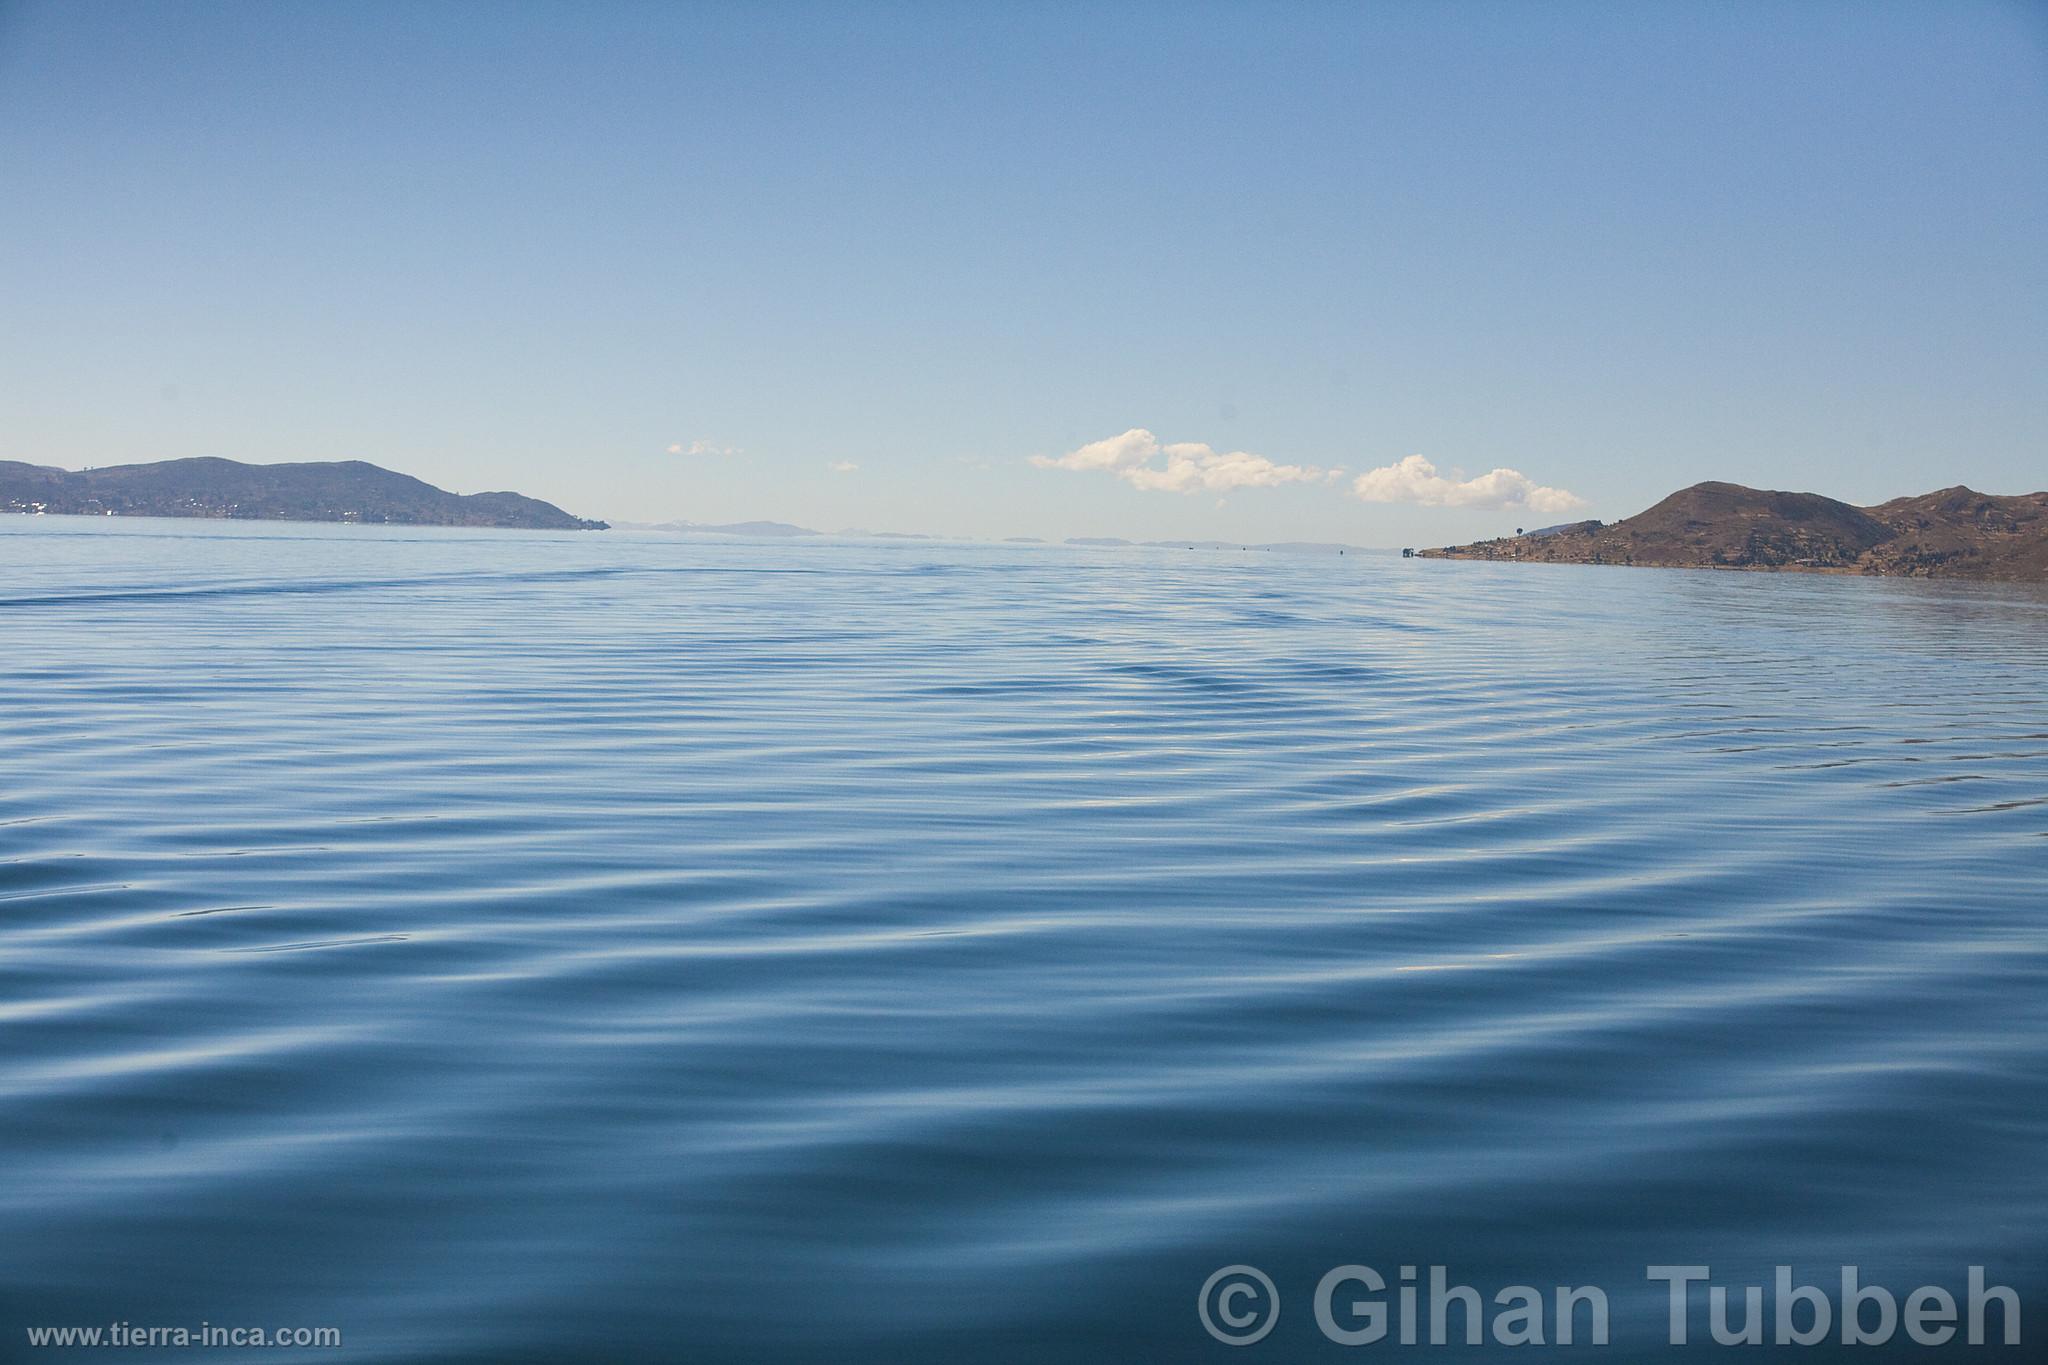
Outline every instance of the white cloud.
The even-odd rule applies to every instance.
[[[860,467],[856,462],[841,460],[830,463],[829,468],[837,473],[848,474],[856,472]]]
[[[668,454],[682,456],[698,456],[725,457],[738,456],[744,452],[738,447],[721,446],[707,440],[699,438],[686,443],[672,443],[666,448]]]
[[[1352,492],[1363,501],[1383,503],[1410,503],[1423,506],[1496,509],[1521,506],[1542,513],[1565,513],[1586,505],[1583,499],[1565,489],[1538,485],[1521,472],[1503,467],[1470,479],[1445,478],[1431,461],[1418,454],[1359,475],[1352,483]]]
[[[1310,467],[1278,464],[1264,457],[1240,451],[1222,453],[1203,443],[1162,444],[1151,431],[1135,427],[1119,435],[1091,443],[1059,457],[1033,456],[1030,463],[1042,468],[1109,472],[1140,490],[1190,493],[1313,481],[1326,477],[1323,470]]]

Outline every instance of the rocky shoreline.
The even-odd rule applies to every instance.
[[[1761,490],[1710,481],[1681,490],[1638,515],[1616,523],[1582,522],[1463,545],[1416,550],[1414,557],[1524,562],[1811,572],[2007,581],[2048,581],[2048,493],[2005,496],[1983,494],[1961,486],[1862,508],[1814,494]]]

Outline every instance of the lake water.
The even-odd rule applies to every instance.
[[[1767,1284],[1778,1262],[1832,1287],[1844,1262],[1901,1292],[1984,1265],[2048,1329],[2048,591],[1899,581],[1411,561],[1391,557],[885,542],[718,542],[659,537],[0,517],[0,1360],[37,1324],[338,1326],[344,1351],[233,1352],[242,1361],[1067,1361],[1360,1359],[1323,1342],[1309,1303],[1330,1266],[1445,1265],[1464,1284],[1603,1285],[1614,1301],[1614,1361],[1659,1355],[1665,1299],[1647,1264],[1711,1263],[1716,1283]],[[1266,1271],[1284,1304],[1274,1335],[1241,1352],[1211,1342],[1195,1312],[1204,1278],[1230,1262]]]

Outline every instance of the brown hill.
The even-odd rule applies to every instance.
[[[1896,499],[1869,510],[1895,532],[1892,538],[1873,549],[1871,572],[1917,574],[2038,581],[2048,579],[2048,492],[2011,496],[1992,496],[1959,486],[1915,497]]]
[[[1759,490],[1728,483],[1706,482],[1681,490],[1638,515],[1610,525],[1584,523],[1559,530],[1418,552],[1425,557],[1715,568],[1772,569],[2013,580],[2048,580],[2048,493],[1994,497],[1959,486],[1863,509],[1815,494]]]

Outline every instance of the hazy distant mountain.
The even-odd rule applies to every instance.
[[[252,465],[224,459],[205,457],[74,471],[0,460],[0,511],[64,514],[151,516],[546,529],[607,529],[604,522],[576,518],[552,504],[507,491],[456,495],[417,479],[361,461]]]
[[[1424,557],[1691,567],[1760,568],[1979,579],[2036,580],[2048,578],[2048,492],[2011,496],[1987,495],[1959,486],[1862,509],[1815,494],[1759,490],[1710,481],[1681,490],[1638,515],[1606,526],[1591,521],[1514,537],[1418,552]]]
[[[847,528],[829,533],[788,523],[760,520],[718,524],[695,523],[686,520],[651,524],[640,524],[636,528],[690,534],[716,534],[755,537],[817,537],[829,535],[841,538],[916,540],[934,540],[940,537],[919,533],[879,532],[861,528]]]
[[[1206,550],[1273,551],[1289,553],[1341,553],[1362,548],[1345,543],[1303,542],[1247,543],[1232,541],[1198,540],[1156,540],[1142,543],[1147,547]]]
[[[750,521],[721,524],[703,524],[686,521],[675,521],[656,525],[653,529],[692,534],[719,534],[760,537],[810,537],[824,534],[815,530],[791,524],[772,521]]]
[[[1340,553],[1361,548],[1341,543],[1299,542],[1253,543],[1213,540],[1157,540],[1138,542],[1112,537],[1092,537],[1088,538],[1069,538],[1065,543],[1073,546],[1108,547],[1171,548],[1217,551],[1279,551],[1293,553]]]
[[[1013,536],[1004,539],[1004,543],[1019,544],[1042,544],[1046,543],[1042,538],[1027,536]]]

